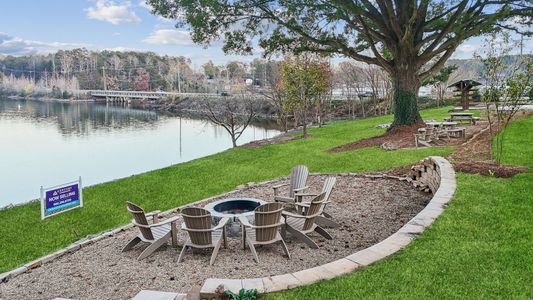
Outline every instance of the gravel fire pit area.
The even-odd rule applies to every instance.
[[[137,258],[147,244],[141,244],[127,252],[120,252],[124,245],[138,233],[138,228],[131,228],[70,253],[0,284],[0,299],[51,299],[58,297],[77,299],[129,299],[143,289],[186,293],[194,286],[200,285],[208,278],[251,278],[284,274],[318,266],[346,256],[377,243],[394,233],[425,207],[432,195],[418,191],[408,182],[390,178],[374,178],[344,174],[336,175],[337,181],[326,210],[340,226],[325,229],[333,236],[333,240],[327,240],[317,234],[311,234],[312,239],[319,245],[319,249],[312,249],[288,235],[286,242],[291,256],[290,260],[285,256],[279,244],[256,247],[260,261],[256,264],[249,249],[243,250],[240,236],[228,237],[228,248],[221,248],[214,265],[209,265],[210,251],[187,250],[182,263],[176,264],[181,247],[164,246],[144,260],[138,262]],[[195,206],[203,207],[210,202],[226,198],[253,198],[271,201],[274,197],[272,186],[287,183],[288,178],[261,184],[253,185],[222,195],[210,201],[198,202]],[[319,192],[325,179],[330,175],[311,175],[309,179],[310,192]],[[178,244],[183,244],[187,237],[187,233],[178,229]],[[287,190],[280,189],[284,195]]]

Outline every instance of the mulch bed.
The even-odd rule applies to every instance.
[[[502,178],[509,178],[519,173],[527,172],[528,168],[524,166],[517,166],[500,164],[490,161],[469,161],[465,162],[457,162],[453,163],[455,170],[459,172],[489,176],[492,176]]]
[[[417,129],[423,127],[422,123],[410,126],[402,126],[389,131],[382,135],[361,140],[351,143],[335,147],[329,150],[331,152],[341,152],[353,150],[362,148],[380,146],[385,143],[393,143],[398,144],[398,147],[414,147],[414,135],[419,130]]]
[[[432,195],[418,191],[407,182],[394,179],[375,179],[352,175],[337,175],[337,184],[331,196],[332,202],[325,208],[341,226],[326,229],[335,238],[330,241],[314,233],[312,237],[320,249],[312,249],[290,237],[287,241],[291,259],[285,257],[279,245],[258,247],[259,264],[254,262],[249,249],[243,251],[240,237],[228,238],[228,249],[221,248],[214,266],[209,266],[210,251],[186,252],[183,263],[177,264],[178,250],[169,246],[163,247],[144,260],[138,261],[137,257],[146,246],[138,246],[127,252],[121,253],[122,247],[138,233],[135,227],[80,249],[0,284],[0,299],[52,299],[56,297],[79,299],[130,299],[142,289],[148,289],[173,292],[187,292],[194,286],[201,285],[206,278],[252,278],[293,272],[321,265],[343,257],[377,243],[394,233],[425,207]],[[243,196],[269,200],[273,198],[272,186],[289,181],[283,179],[270,183],[246,187],[220,197],[231,198]],[[327,175],[310,176],[311,192],[318,192]],[[178,240],[181,245],[186,240],[186,234],[180,230]]]

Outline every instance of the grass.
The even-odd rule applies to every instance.
[[[505,163],[529,166],[530,172],[517,175],[510,179],[502,179],[458,173],[458,187],[455,197],[443,215],[422,235],[400,253],[367,268],[340,278],[268,296],[265,299],[357,299],[361,298],[380,299],[426,299],[430,298],[503,299],[533,299],[533,117],[511,124],[506,133]]]
[[[377,148],[368,148],[342,153],[328,153],[327,149],[364,138],[382,134],[386,130],[375,128],[377,124],[391,122],[391,116],[386,116],[355,121],[342,121],[320,128],[310,130],[311,137],[282,144],[270,145],[255,149],[243,148],[233,149],[189,162],[84,189],[84,207],[41,221],[39,202],[0,211],[0,272],[4,272],[59,249],[85,236],[118,227],[129,222],[130,217],[125,209],[125,201],[130,200],[139,204],[147,210],[165,210],[228,191],[244,183],[262,181],[281,176],[286,176],[295,164],[306,164],[312,172],[361,172],[381,170],[412,163],[430,155],[447,155],[452,148],[441,148],[393,151],[387,151]],[[447,115],[448,108],[425,110],[422,115],[427,119],[441,119]]]

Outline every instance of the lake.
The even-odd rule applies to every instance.
[[[231,148],[231,140],[229,135],[222,127],[211,124],[205,120],[188,117],[170,116],[140,109],[89,102],[69,103],[0,99],[0,207],[39,198],[40,186],[48,187],[75,180],[81,175],[84,186],[100,183],[160,168],[206,156]],[[255,140],[273,137],[280,133],[272,122],[263,122],[250,125],[239,139],[238,144],[243,144]]]

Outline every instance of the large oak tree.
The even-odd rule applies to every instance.
[[[225,51],[229,53],[249,53],[253,51],[255,42],[259,44],[267,54],[281,51],[322,53],[330,55],[337,54],[359,61],[380,66],[390,74],[395,88],[394,99],[395,125],[407,125],[422,121],[415,100],[421,83],[437,73],[456,49],[465,39],[502,28],[518,30],[522,24],[530,22],[533,14],[533,0],[486,1],[478,0],[336,0],[182,0],[148,0],[155,14],[178,20],[176,26],[190,30],[193,41],[206,46],[222,37]]]

